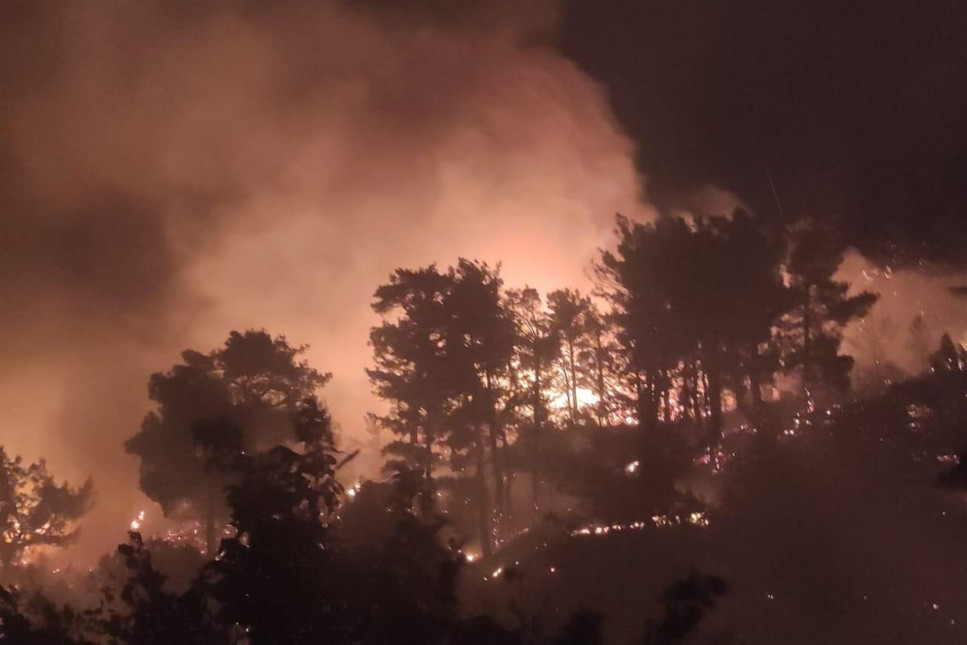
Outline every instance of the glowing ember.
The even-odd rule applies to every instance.
[[[570,536],[603,536],[614,532],[639,531],[651,527],[663,527],[683,525],[691,525],[703,527],[709,526],[709,521],[704,512],[693,512],[687,516],[669,515],[656,515],[651,518],[650,522],[638,521],[626,524],[592,525],[572,531]]]
[[[600,399],[592,390],[586,388],[578,387],[576,390],[576,397],[577,407],[582,408],[591,408],[597,405]],[[569,406],[567,393],[560,393],[550,401],[550,408],[557,410],[565,410]]]
[[[141,510],[138,513],[135,519],[132,520],[129,525],[129,529],[132,531],[139,531],[144,522],[145,516],[145,511]]]

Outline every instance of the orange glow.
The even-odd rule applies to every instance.
[[[597,405],[600,399],[592,390],[581,387],[577,387],[576,392],[577,405],[579,409],[592,408]],[[559,410],[564,410],[568,408],[568,394],[565,392],[559,392],[551,400],[549,405],[552,409]]]
[[[74,554],[96,557],[116,542],[118,519],[146,502],[137,490],[137,464],[121,448],[148,409],[144,388],[151,372],[169,368],[184,348],[212,349],[233,329],[264,328],[310,346],[308,362],[336,375],[324,394],[339,425],[344,449],[363,449],[346,476],[380,472],[379,442],[365,432],[364,414],[378,408],[363,370],[371,360],[366,333],[377,320],[369,308],[371,293],[397,267],[453,263],[460,255],[499,263],[509,286],[587,287],[587,264],[610,239],[614,212],[650,218],[633,160],[633,145],[617,125],[602,87],[559,52],[532,44],[553,23],[525,2],[493,23],[483,21],[471,36],[442,22],[407,30],[338,3],[272,3],[258,24],[228,8],[198,11],[196,28],[185,33],[155,2],[144,2],[114,15],[95,5],[75,4],[52,16],[50,50],[79,63],[64,74],[44,74],[38,91],[11,95],[2,114],[5,152],[23,169],[23,187],[54,229],[86,232],[74,272],[52,273],[61,263],[45,256],[19,271],[11,293],[22,311],[3,324],[9,347],[30,348],[3,362],[16,367],[0,375],[0,426],[20,429],[8,447],[21,454],[47,457],[53,469],[72,481],[96,474],[98,502],[86,520]],[[90,204],[91,193],[125,196],[119,203]],[[130,83],[131,61],[137,61],[137,83]],[[57,237],[50,248],[76,248]]]

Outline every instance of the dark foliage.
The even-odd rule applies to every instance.
[[[32,547],[62,546],[68,544],[77,536],[78,530],[76,523],[89,509],[93,494],[93,482],[89,480],[79,488],[74,488],[65,483],[57,485],[47,468],[44,460],[29,465],[20,456],[10,457],[0,445],[0,563],[5,578],[10,576],[12,567],[18,566],[24,553]]]
[[[140,487],[149,498],[159,503],[167,516],[182,519],[194,519],[204,523],[208,553],[216,548],[216,532],[228,517],[222,489],[235,478],[234,461],[243,454],[267,449],[293,436],[293,418],[303,411],[299,407],[330,379],[330,375],[320,373],[298,358],[307,348],[290,345],[284,337],[273,337],[264,331],[232,332],[222,348],[206,354],[191,350],[182,353],[183,363],[173,367],[171,371],[152,375],[148,387],[150,399],[157,404],[157,409],[146,416],[138,433],[125,443],[126,450],[140,458]]]

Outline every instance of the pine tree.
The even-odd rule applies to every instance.
[[[780,328],[784,365],[787,370],[799,369],[807,401],[811,399],[818,387],[823,386],[832,392],[842,394],[848,390],[850,373],[854,362],[850,356],[839,354],[844,328],[850,321],[863,318],[878,299],[878,295],[867,291],[849,296],[850,284],[834,277],[843,260],[845,247],[830,228],[813,221],[802,221],[791,231],[791,249],[785,266],[795,305],[783,318]]]
[[[511,387],[512,361],[517,340],[515,321],[505,302],[499,271],[479,262],[462,259],[443,274],[433,266],[415,271],[398,270],[376,293],[375,309],[387,318],[370,333],[377,367],[368,371],[378,393],[391,403],[391,411],[376,420],[401,438],[387,449],[400,458],[398,464],[421,470],[429,477],[438,452],[449,454],[449,468],[458,475],[472,465],[476,482],[476,505],[482,542],[485,552],[490,549],[507,505],[506,475],[507,420],[518,402]]]
[[[399,439],[386,447],[385,452],[395,457],[386,465],[392,469],[398,464],[405,464],[431,478],[446,436],[446,424],[459,390],[447,342],[447,325],[449,321],[446,305],[454,281],[431,266],[413,271],[399,269],[392,275],[389,282],[377,289],[373,309],[384,317],[383,323],[370,331],[370,341],[376,367],[366,370],[377,395],[390,404],[389,414],[374,417],[380,426],[393,432]]]
[[[543,475],[545,436],[550,429],[549,393],[551,389],[554,365],[561,353],[559,333],[538,292],[531,287],[507,292],[506,298],[508,307],[513,314],[517,329],[518,338],[516,360],[522,374],[519,380],[518,387],[531,413],[530,422],[526,430],[519,433],[527,449],[531,474],[531,505],[537,513],[541,508],[540,486]]]
[[[735,392],[751,391],[757,408],[759,388],[772,373],[768,346],[774,321],[788,306],[788,293],[779,271],[783,246],[761,221],[738,210],[732,217],[698,218],[691,221],[668,216],[646,226],[618,218],[618,250],[604,253],[598,273],[605,284],[605,293],[611,301],[638,394],[638,421],[646,428],[655,426],[660,421],[691,414],[699,421],[708,416],[707,441],[714,444],[721,434],[723,419],[723,391],[729,383]],[[671,408],[671,390],[680,382],[677,411]]]

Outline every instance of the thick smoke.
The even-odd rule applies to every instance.
[[[362,371],[368,360],[367,329],[376,321],[368,306],[373,289],[397,266],[453,262],[460,254],[502,263],[508,281],[545,288],[582,284],[588,261],[609,236],[615,211],[646,216],[629,142],[614,123],[603,90],[554,49],[555,6],[539,2],[408,2],[391,11],[374,2],[107,2],[94,3],[14,2],[0,8],[0,236],[0,294],[7,305],[0,326],[0,424],[3,444],[30,457],[47,456],[54,471],[77,481],[93,474],[99,497],[77,554],[95,554],[122,537],[127,520],[143,503],[136,488],[136,462],[121,449],[149,406],[145,393],[148,373],[169,367],[183,348],[213,349],[232,330],[259,326],[311,345],[310,362],[336,375],[326,394],[348,442],[367,443],[362,415],[375,404]]]
[[[939,348],[941,335],[948,333],[957,342],[966,342],[967,297],[952,294],[951,287],[967,284],[967,274],[963,271],[922,263],[918,266],[893,266],[871,261],[852,249],[846,256],[839,270],[839,277],[852,285],[854,291],[867,290],[880,294],[880,298],[865,318],[850,324],[846,331],[843,350],[855,357],[854,384],[859,385],[875,373],[883,380],[906,374],[919,374],[929,369],[928,356]]]

